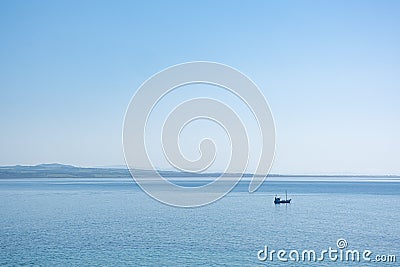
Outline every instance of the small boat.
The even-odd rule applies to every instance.
[[[281,200],[281,198],[276,196],[275,195],[274,204],[285,204],[289,203],[290,205],[291,199],[287,199],[287,191],[285,191],[286,196],[285,200]]]

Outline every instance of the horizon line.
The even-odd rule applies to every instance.
[[[246,172],[240,175],[264,176],[277,177],[281,176],[284,177],[391,177],[400,178],[400,174],[379,174],[351,173],[347,173],[343,172],[339,173],[279,173],[257,174],[249,172]],[[124,165],[109,165],[86,167],[82,166],[78,166],[70,164],[54,163],[39,163],[41,164],[29,165],[24,165],[20,164],[12,165],[0,165],[0,168],[26,167],[51,166],[70,167],[86,169],[118,169],[122,170],[124,169],[128,170],[128,166]],[[161,172],[167,172],[186,173],[178,170],[166,169],[158,169],[157,167],[156,171]],[[213,174],[217,174],[224,173],[223,171],[211,171],[199,173],[199,175]],[[135,170],[148,171],[152,171],[154,170],[141,169],[139,168]],[[238,173],[226,173],[229,174],[240,174]]]

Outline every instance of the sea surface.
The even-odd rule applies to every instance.
[[[65,178],[43,179],[0,179],[0,266],[223,266],[400,266],[400,182],[356,182],[338,181],[334,182],[304,181],[266,181],[258,191],[250,195],[247,191],[248,182],[241,182],[234,191],[215,203],[199,208],[174,208],[155,201],[138,188],[131,178],[121,179],[69,179]],[[334,262],[326,254],[324,260],[294,262],[290,259],[286,262],[278,260],[276,254],[264,261],[258,260],[258,253],[266,247],[270,250],[300,251],[313,249],[319,257],[322,250],[332,248],[343,252],[347,250],[372,251],[371,260],[378,256],[396,255],[396,262],[385,263],[374,261],[350,262],[338,259]],[[289,205],[273,205],[273,199],[276,194],[283,196],[286,189],[293,202]],[[337,243],[338,239],[346,239],[347,248],[338,249]]]

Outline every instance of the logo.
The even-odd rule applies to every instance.
[[[146,144],[154,140],[148,140],[147,126],[150,115],[157,105],[161,103],[166,95],[184,86],[194,84],[206,84],[216,86],[230,92],[248,107],[256,121],[261,137],[260,147],[261,151],[258,161],[258,165],[249,184],[249,192],[254,192],[261,186],[269,171],[274,158],[275,146],[275,128],[273,118],[268,104],[264,96],[255,83],[242,73],[231,67],[222,64],[210,62],[189,62],[170,67],[156,74],[143,83],[138,89],[131,100],[125,115],[123,130],[123,142],[125,161],[133,178],[143,191],[153,198],[163,203],[178,207],[199,207],[213,202],[221,198],[231,191],[241,179],[247,168],[249,156],[249,138],[247,128],[233,107],[221,100],[205,97],[192,98],[177,105],[170,112],[164,122],[160,136],[163,153],[170,166],[177,170],[192,174],[205,173],[218,155],[214,141],[209,138],[205,138],[198,144],[201,156],[195,160],[189,160],[182,153],[179,141],[180,133],[185,126],[196,120],[206,119],[214,122],[224,129],[230,141],[230,159],[223,173],[209,184],[194,187],[182,186],[173,183],[161,175],[155,166],[148,151]]]
[[[293,262],[321,262],[325,261],[338,262],[369,262],[396,263],[396,254],[375,254],[369,249],[365,249],[361,250],[357,249],[348,249],[348,244],[347,239],[341,238],[336,241],[337,249],[330,247],[321,250],[307,249],[300,250],[294,249],[289,250],[285,249],[274,250],[265,245],[263,249],[258,251],[257,256],[258,260],[263,262],[268,261]]]

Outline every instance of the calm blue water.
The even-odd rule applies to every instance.
[[[75,265],[94,266],[124,265],[139,266],[263,266],[267,265],[280,266],[400,266],[400,183],[348,182],[280,182],[266,181],[258,192],[251,194],[247,193],[247,183],[242,183],[234,191],[218,202],[201,208],[191,209],[173,208],[153,200],[135,186],[131,179],[34,179],[4,180],[0,181],[0,265],[22,265],[67,266]],[[329,247],[336,248],[336,241],[340,238],[346,238],[349,249],[370,250],[375,254],[397,256],[397,263],[371,263],[361,262],[352,264],[326,260],[322,262],[281,262],[277,260],[261,262],[257,258],[257,252],[266,245],[271,249],[299,250],[312,249],[318,252]],[[287,189],[293,202],[289,205],[273,205],[273,195],[283,193]]]

